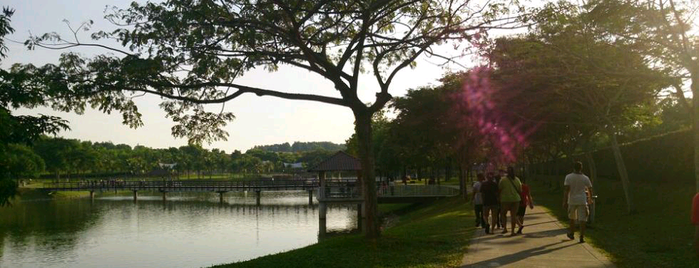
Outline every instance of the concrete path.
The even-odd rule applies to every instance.
[[[535,207],[532,211],[528,209],[524,224],[523,235],[509,237],[509,221],[508,225],[508,234],[500,234],[502,229],[495,230],[494,234],[485,234],[484,229],[480,228],[475,233],[468,250],[462,261],[462,267],[615,267],[610,261],[596,249],[586,243],[580,244],[576,233],[576,240],[571,240],[566,237],[567,229],[563,226],[552,216],[539,207]]]

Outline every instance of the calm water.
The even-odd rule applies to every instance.
[[[98,196],[93,203],[88,199],[52,201],[42,200],[20,202],[9,208],[0,208],[0,267],[199,267],[244,260],[314,244],[318,241],[318,205],[309,206],[307,192],[263,192],[262,204],[256,207],[254,194],[228,193],[224,204],[219,204],[217,194],[169,194],[167,202],[163,202],[160,195],[148,196],[141,195],[135,204],[130,196]],[[329,207],[327,225],[328,230],[348,230],[356,228],[356,210],[349,207]]]

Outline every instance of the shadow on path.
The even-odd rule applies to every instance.
[[[527,232],[526,225],[523,230],[523,234],[514,237],[535,238],[539,238],[552,237],[560,235],[564,235],[567,233],[567,229],[563,228],[557,229],[547,230],[535,232]],[[507,234],[502,234],[498,232],[494,234],[482,234],[474,236],[473,241],[477,240],[479,244],[481,243],[497,239],[501,239],[510,237],[509,230]],[[513,241],[511,240],[505,240],[508,241]]]
[[[558,250],[576,245],[576,243],[563,244],[568,241],[561,241],[558,242],[542,246],[521,251],[516,253],[510,254],[487,260],[468,265],[460,266],[463,267],[495,267],[509,264],[526,259],[531,257],[550,253]]]
[[[554,223],[558,221],[555,220],[550,221],[540,222],[529,224],[525,221],[524,228],[526,231],[527,227],[543,224]]]

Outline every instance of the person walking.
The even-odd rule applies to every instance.
[[[504,227],[506,223],[502,221],[501,212],[501,207],[499,199],[500,197],[498,191],[498,203],[496,209],[497,220],[496,224],[496,228],[499,229]],[[505,176],[505,171],[501,169],[500,169],[497,174],[492,174],[494,182],[498,185],[503,177]]]
[[[516,234],[522,234],[525,213],[528,205],[530,209],[533,209],[533,199],[532,199],[529,187],[526,183],[526,179],[521,177],[522,189],[520,196],[521,200],[517,214],[518,219],[520,224],[521,224]]]
[[[482,196],[483,202],[483,226],[485,229],[486,234],[489,234],[495,227],[498,220],[498,204],[499,206],[498,194],[499,190],[492,173],[488,173],[485,181],[481,183],[480,190]],[[488,219],[491,214],[493,218],[490,224]]]
[[[567,235],[571,240],[575,240],[574,236],[576,224],[580,226],[580,233],[579,242],[584,243],[585,226],[589,213],[588,204],[592,202],[588,197],[593,195],[592,185],[590,179],[582,173],[583,163],[576,160],[573,167],[574,171],[565,177],[564,188],[563,206],[567,209],[570,222],[570,229]]]
[[[477,181],[473,185],[473,191],[472,198],[474,206],[475,213],[476,219],[476,227],[482,226],[483,220],[483,203],[481,191],[481,185],[485,178],[482,173],[477,173]],[[485,226],[482,227],[485,228]]]
[[[491,181],[492,181],[495,186],[495,194],[496,202],[492,207],[492,222],[493,230],[501,228],[500,211],[499,190],[497,186],[499,182],[499,176],[497,176],[492,172],[488,172],[486,176],[486,181],[490,180]]]
[[[507,212],[510,211],[511,223],[511,235],[516,235],[515,230],[516,225],[522,226],[517,217],[517,213],[521,199],[520,194],[522,190],[522,185],[520,180],[515,176],[513,167],[508,167],[506,177],[501,179],[498,186],[500,195],[501,211],[500,216],[503,223],[503,234],[507,233]]]

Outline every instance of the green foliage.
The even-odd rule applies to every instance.
[[[634,125],[624,130],[620,138],[620,142],[633,141],[680,130],[691,129],[691,120],[690,111],[677,98],[667,97],[658,101],[658,103],[652,117],[648,118],[645,122]]]
[[[13,33],[14,31],[10,24],[11,18],[15,11],[8,7],[3,7],[2,13],[0,16],[0,36],[4,37],[5,35]],[[0,58],[4,58],[8,50],[5,44],[5,40],[3,37],[0,41]]]
[[[44,163],[48,172],[52,173],[54,178],[60,179],[62,175],[67,175],[71,178],[81,178],[99,176],[142,176],[147,175],[152,171],[160,169],[159,163],[170,164],[177,164],[174,168],[175,172],[188,177],[194,171],[199,179],[207,175],[211,178],[216,174],[225,174],[230,172],[246,174],[267,174],[275,172],[295,172],[284,167],[283,163],[303,162],[307,167],[314,166],[336,152],[320,150],[297,153],[283,153],[263,151],[258,149],[252,149],[244,154],[238,151],[228,154],[224,151],[217,149],[208,150],[198,145],[189,145],[178,148],[156,149],[138,145],[132,148],[124,144],[113,144],[109,142],[96,143],[62,138],[52,138],[44,136],[32,144],[28,152],[30,156],[24,156],[25,147],[14,145],[9,146],[20,149],[6,151],[6,162],[12,159],[28,159],[35,156],[39,173],[44,170]],[[36,174],[32,168],[23,173],[16,173],[16,177],[32,177]],[[34,165],[27,161],[27,165]]]
[[[344,150],[346,147],[340,144],[335,144],[331,142],[296,142],[289,144],[288,142],[281,144],[266,145],[262,145],[254,146],[253,149],[258,149],[263,151],[278,152],[294,152],[292,153],[320,150],[333,151],[337,151]]]
[[[691,132],[686,130],[654,137],[644,140],[638,141],[622,146],[621,150],[624,155],[630,177],[637,181],[662,182],[670,183],[682,181],[683,182],[691,182],[693,177],[693,148],[687,145],[692,143]],[[594,155],[599,175],[612,179],[618,179],[619,176],[614,165],[612,153],[610,149],[606,148],[595,152]]]
[[[680,84],[684,83],[682,76],[690,76],[694,92],[697,88],[696,82],[699,77],[699,70],[695,68],[699,62],[699,35],[696,34],[695,13],[699,6],[696,1],[623,1],[599,0],[590,3],[588,17],[609,35],[619,42],[631,45],[636,52],[649,57],[660,63],[656,68],[664,68],[672,71],[673,75],[676,79],[675,83]]]
[[[691,144],[691,131],[683,130],[652,137],[622,145],[620,149],[625,156],[625,162],[627,166],[629,177],[638,182],[665,183],[671,183],[675,182],[688,183],[692,181],[694,169],[692,163],[694,149],[686,144]],[[610,180],[619,180],[619,175],[614,160],[613,153],[609,147],[604,147],[592,152],[598,175]],[[556,162],[543,162],[531,165],[533,170],[549,170],[556,166]],[[580,155],[575,155],[567,158],[564,162],[569,163],[573,160],[579,160],[583,161],[585,168],[589,168],[590,164]],[[570,172],[570,166],[566,163],[556,174],[561,177]]]
[[[42,115],[38,116],[15,116],[10,112],[10,108],[33,107],[43,102],[43,97],[39,92],[15,87],[17,82],[21,77],[5,70],[0,70],[0,206],[10,205],[9,200],[17,194],[17,188],[18,184],[16,180],[20,177],[35,177],[39,172],[43,171],[44,165],[43,161],[26,148],[18,144],[30,144],[42,134],[54,134],[63,129],[68,129],[67,122],[56,117]],[[9,8],[4,8],[0,18],[0,60],[6,56],[7,48],[4,42],[4,35],[14,32],[10,25],[10,19],[15,11]]]
[[[468,168],[467,163],[478,158],[482,153],[483,148],[478,144],[482,138],[470,122],[467,111],[457,95],[462,90],[464,73],[448,73],[440,80],[441,84],[434,86],[408,90],[406,96],[395,98],[390,107],[396,115],[395,119],[391,120],[386,117],[383,111],[374,115],[372,120],[373,132],[373,141],[378,170],[389,176],[403,171],[409,167],[416,168],[429,168],[436,170],[445,167],[445,176],[449,178],[449,169],[456,163]],[[352,135],[347,141],[348,152],[357,156],[359,143],[356,135]]]
[[[28,147],[24,145],[10,144],[5,153],[8,158],[4,160],[8,167],[9,172],[18,178],[36,178],[44,171],[45,165],[43,159],[37,155]]]

